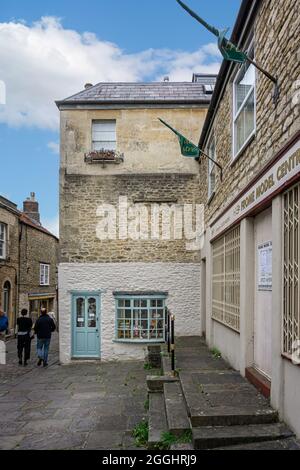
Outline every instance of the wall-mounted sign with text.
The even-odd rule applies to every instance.
[[[250,214],[255,209],[273,194],[286,184],[298,174],[300,179],[300,141],[296,141],[298,142],[264,174],[246,193],[221,216],[217,216],[211,224],[211,239],[214,239],[226,230],[230,228],[235,222]]]

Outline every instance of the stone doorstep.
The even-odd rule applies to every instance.
[[[148,445],[150,449],[155,447],[155,445],[161,442],[162,434],[168,431],[168,427],[165,406],[164,398],[163,393],[149,393],[149,428]]]
[[[172,383],[164,383],[164,396],[168,428],[170,432],[177,436],[181,436],[184,432],[190,430],[191,426],[187,411],[185,402],[183,394],[180,383],[176,382]]]
[[[294,437],[294,435],[283,423],[275,423],[277,424],[261,425],[231,426],[219,427],[202,427],[193,429],[193,442],[196,450],[212,449],[243,444],[260,442],[286,439]]]
[[[253,385],[261,392],[264,397],[269,398],[270,398],[271,392],[271,381],[269,380],[264,376],[256,369],[252,367],[250,367],[246,369],[246,377],[249,382]]]

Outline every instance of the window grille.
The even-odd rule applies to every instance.
[[[240,328],[240,226],[238,226],[213,243],[212,250],[213,254],[212,293],[212,318],[239,332]]]
[[[297,347],[295,343],[300,340],[300,305],[299,274],[300,254],[299,250],[300,246],[299,215],[300,193],[300,184],[299,184],[284,194],[283,213],[283,305],[283,353],[289,356],[292,356],[295,348]]]

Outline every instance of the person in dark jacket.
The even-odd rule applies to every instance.
[[[43,366],[46,367],[48,366],[48,355],[52,332],[54,332],[56,328],[55,324],[52,318],[49,317],[45,308],[41,308],[41,316],[37,320],[34,327],[34,330],[37,336],[37,349],[38,361],[37,365],[40,366],[43,362]]]
[[[27,363],[30,358],[31,346],[31,341],[32,319],[27,316],[28,312],[25,308],[21,312],[21,316],[17,320],[17,325],[18,329],[17,336],[17,346],[19,362],[19,365],[22,365],[23,351],[24,349],[24,366],[27,366]]]

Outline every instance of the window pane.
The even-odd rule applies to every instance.
[[[238,81],[235,86],[235,99],[236,113],[237,113],[244,101],[247,95],[248,94],[255,83],[255,69],[253,65],[249,65],[251,66],[244,66],[243,69],[242,73],[239,80]]]
[[[76,322],[77,328],[84,328],[85,326],[85,302],[83,298],[78,298],[76,301]]]
[[[235,153],[237,153],[242,147],[253,131],[255,127],[254,104],[254,91],[253,91],[247,101],[243,109],[240,114],[235,123]]]
[[[116,150],[116,142],[100,141],[98,142],[94,141],[93,144],[93,150],[98,151],[105,149],[103,150]]]
[[[91,328],[96,328],[96,299],[94,298],[89,298],[88,301],[88,327]]]
[[[117,339],[128,340],[146,341],[159,339],[162,340],[164,336],[164,299],[146,299],[132,298],[132,302],[129,298],[125,302],[132,308],[117,308]],[[120,307],[120,299],[117,299],[117,306]],[[150,304],[155,305],[155,308],[149,308]],[[156,308],[157,305],[162,308]]]

